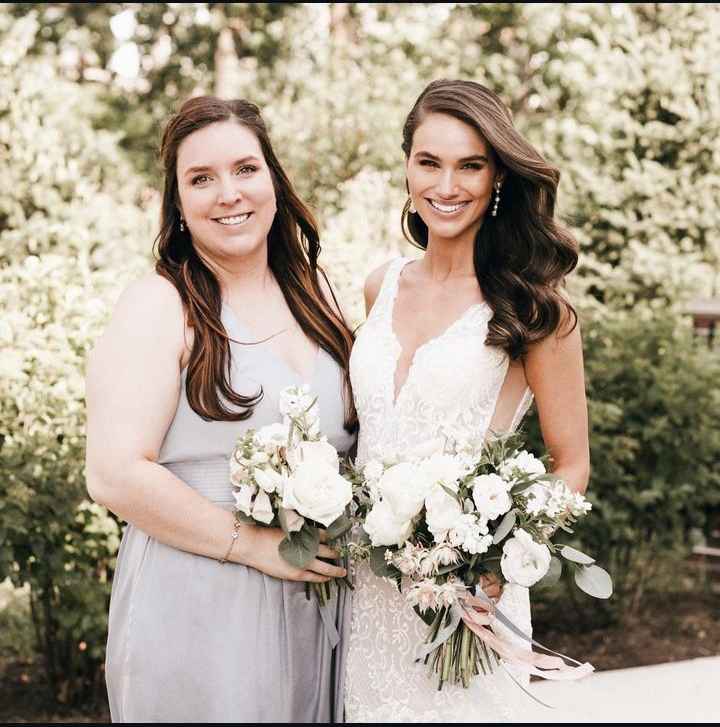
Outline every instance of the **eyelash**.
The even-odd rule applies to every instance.
[[[463,168],[468,168],[474,171],[479,171],[483,168],[482,164],[475,162],[470,162],[463,165]],[[436,162],[428,159],[420,160],[420,165],[425,166],[437,166]]]
[[[242,175],[247,176],[253,173],[258,170],[258,167],[251,165],[243,165],[242,167],[238,168],[238,172],[241,173],[245,170],[249,170],[248,175]],[[191,183],[195,187],[201,179],[209,179],[209,176],[205,174],[201,174],[196,176],[192,178]]]

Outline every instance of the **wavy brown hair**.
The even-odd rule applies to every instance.
[[[572,322],[571,331],[577,323],[577,313],[558,291],[566,275],[574,269],[578,260],[578,246],[572,235],[553,219],[560,175],[514,127],[510,112],[496,94],[477,82],[441,79],[430,83],[417,99],[404,124],[402,150],[409,159],[415,131],[429,113],[437,113],[449,115],[473,127],[485,139],[499,172],[505,172],[497,217],[486,214],[474,243],[474,268],[482,294],[494,311],[486,343],[503,348],[513,360],[526,353],[529,344],[541,340],[557,330],[564,321]],[[424,250],[428,242],[428,229],[418,213],[410,213],[408,199],[402,213],[402,228],[406,239]]]
[[[217,277],[197,252],[188,229],[180,228],[179,197],[176,169],[178,150],[184,139],[194,132],[216,122],[232,120],[250,130],[258,140],[273,181],[277,210],[268,235],[268,264],[280,287],[291,312],[305,334],[332,357],[344,372],[345,425],[348,430],[355,429],[356,417],[350,388],[349,361],[353,335],[340,314],[335,297],[331,290],[334,308],[323,293],[318,279],[321,274],[330,288],[326,275],[317,262],[320,251],[318,228],[312,214],[297,195],[273,150],[268,133],[257,106],[245,100],[224,100],[210,96],[200,96],[185,101],[177,113],[170,118],[163,133],[160,154],[164,170],[164,187],[162,201],[160,231],[155,241],[156,255],[156,272],[170,281],[178,291],[185,310],[187,325],[193,329],[194,339],[187,368],[186,393],[191,408],[205,420],[236,421],[248,418],[262,396],[262,389],[254,396],[244,396],[234,391],[230,383],[231,356],[230,339],[221,321],[222,295]]]

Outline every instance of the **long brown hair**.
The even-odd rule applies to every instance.
[[[243,396],[232,390],[230,379],[231,357],[230,340],[221,321],[222,297],[219,281],[194,248],[189,231],[181,229],[178,186],[176,172],[178,150],[183,140],[196,131],[215,122],[233,120],[252,131],[258,140],[273,180],[277,210],[268,235],[268,264],[280,287],[291,312],[305,334],[327,352],[344,371],[345,427],[354,430],[356,419],[349,380],[349,358],[354,336],[341,316],[326,299],[319,282],[319,274],[328,279],[317,263],[320,250],[318,228],[312,214],[296,194],[272,148],[268,133],[257,106],[245,100],[223,100],[209,95],[188,99],[168,122],[163,134],[160,153],[165,175],[160,230],[156,240],[156,272],[169,280],[179,292],[194,339],[187,369],[186,390],[188,401],[193,410],[205,420],[236,421],[248,418],[262,396],[262,389],[254,396]]]
[[[421,94],[409,114],[404,125],[402,149],[409,159],[414,133],[427,114],[436,113],[449,115],[475,128],[491,148],[498,170],[505,174],[497,216],[486,213],[474,245],[474,269],[482,293],[494,312],[489,328],[487,344],[503,348],[513,360],[526,353],[529,344],[540,340],[557,330],[566,312],[573,329],[577,323],[577,313],[558,291],[566,275],[575,268],[578,258],[578,246],[571,234],[553,219],[560,175],[514,127],[510,112],[496,94],[477,82],[441,79],[430,83]],[[410,213],[409,199],[402,212],[402,228],[407,240],[425,250],[428,242],[428,228],[417,213]]]

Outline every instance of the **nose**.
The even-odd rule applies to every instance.
[[[218,203],[225,205],[233,205],[240,199],[242,195],[240,187],[240,183],[237,177],[232,175],[222,177],[220,181],[220,186],[218,194]]]
[[[439,196],[443,198],[450,198],[456,195],[456,186],[454,176],[454,171],[451,169],[446,169],[441,174],[436,190]]]

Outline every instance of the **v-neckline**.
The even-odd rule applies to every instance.
[[[303,375],[287,362],[284,357],[279,354],[269,346],[265,346],[266,353],[281,364],[297,379],[306,384],[311,384],[315,379],[317,375],[320,363],[321,347],[316,344],[316,350],[313,363],[313,368],[308,376]],[[238,328],[242,329],[250,335],[251,341],[240,341],[241,344],[259,345],[261,343],[266,343],[271,339],[262,339],[257,336],[248,325],[241,320],[229,304],[223,301],[222,306],[223,310],[230,316]]]
[[[453,328],[461,322],[475,309],[485,308],[489,307],[486,301],[482,301],[469,306],[442,331],[438,334],[421,343],[414,351],[409,364],[405,378],[398,389],[396,382],[397,372],[404,350],[402,344],[395,330],[394,321],[394,311],[399,292],[400,277],[405,268],[413,259],[404,259],[396,274],[389,302],[389,310],[388,325],[391,336],[397,348],[397,353],[392,370],[391,381],[392,407],[396,408],[411,376],[419,354],[431,344],[443,339]]]

